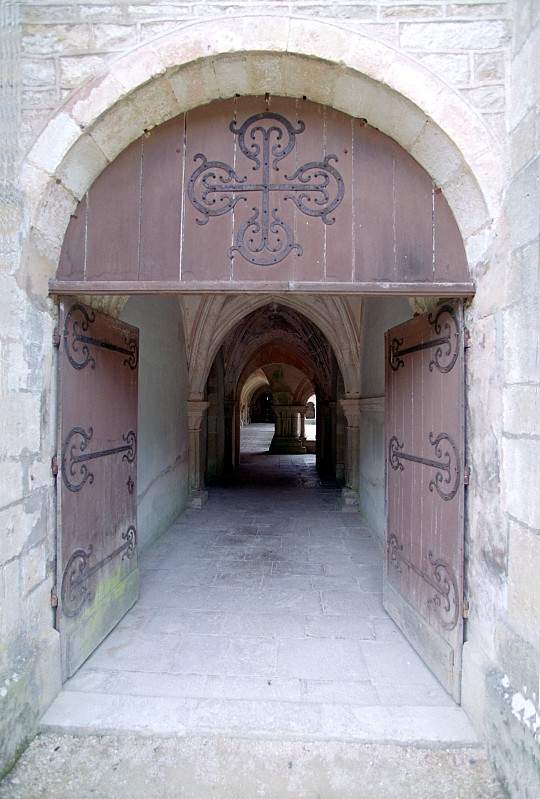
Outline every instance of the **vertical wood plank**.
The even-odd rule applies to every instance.
[[[119,155],[96,180],[88,192],[88,222],[86,276],[86,280],[138,280],[138,270],[140,206],[140,187],[142,140],[138,139]]]
[[[57,274],[58,279],[67,280],[83,280],[85,275],[86,247],[87,201],[86,195],[78,204],[74,214],[70,218],[62,246]]]
[[[462,238],[453,214],[444,196],[440,190],[436,190],[434,197],[434,231],[435,253],[435,281],[465,281],[469,279],[467,259]]]
[[[303,251],[301,257],[292,257],[292,272],[291,279],[302,281],[318,280],[322,282],[325,278],[325,227],[320,217],[312,217],[305,214],[293,206],[291,201],[289,211],[294,210],[294,229],[295,239],[300,245]],[[306,163],[323,161],[324,149],[325,108],[306,100],[298,100],[296,104],[296,115],[293,121],[302,120],[306,126],[304,132],[296,137],[295,160],[295,169]],[[312,204],[308,197],[307,204]]]
[[[208,217],[206,224],[201,225],[196,222],[205,218],[194,206],[187,196],[187,188],[190,177],[202,162],[194,157],[201,152],[210,161],[222,161],[232,167],[234,162],[234,137],[228,127],[234,116],[234,100],[230,99],[194,109],[186,113],[186,138],[184,184],[184,211],[182,229],[182,254],[181,273],[183,281],[204,280],[231,280],[231,263],[229,255],[233,232],[233,214],[228,212],[220,216]]]
[[[354,148],[352,178],[354,182],[354,205],[352,209],[353,214],[355,266],[354,281],[390,280],[395,279],[395,266],[393,208],[393,181],[395,150],[392,141],[375,129],[354,120],[353,143]]]
[[[345,192],[340,204],[330,216],[335,218],[335,223],[325,226],[325,239],[326,281],[350,282],[353,278],[352,270],[353,232],[352,218],[353,208],[353,170],[352,166],[353,154],[353,119],[340,112],[330,108],[325,108],[325,155],[334,154],[338,156],[338,162],[332,161],[331,165],[337,169],[345,183]]]
[[[433,181],[416,161],[399,147],[399,154],[395,161],[395,185],[394,194],[395,200],[396,264],[397,272],[403,280],[420,281],[433,281]]]
[[[184,115],[180,115],[149,132],[143,139],[139,280],[172,280],[179,279],[180,267],[180,240],[183,196],[182,189],[182,174],[184,150]]]

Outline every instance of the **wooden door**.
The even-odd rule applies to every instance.
[[[462,304],[458,301],[441,304],[433,313],[426,313],[386,332],[386,371],[385,416],[387,515],[384,606],[417,651],[452,696],[459,702],[463,627],[464,464],[464,346]]]
[[[136,505],[138,330],[69,298],[62,301],[60,308],[59,385],[58,532],[57,565],[58,597],[57,624],[61,637],[63,672],[65,678],[70,677],[137,600],[139,581],[137,554]]]

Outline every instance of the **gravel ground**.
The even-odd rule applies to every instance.
[[[506,795],[498,783],[482,749],[478,748],[438,749],[367,744],[286,742],[224,738],[179,738],[94,736],[78,737],[43,734],[35,739],[0,786],[0,799],[158,799],[393,799],[505,799]]]

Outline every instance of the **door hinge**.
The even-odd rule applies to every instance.
[[[465,327],[464,330],[464,349],[469,349],[471,346],[471,337],[469,329]]]
[[[58,597],[56,587],[55,585],[51,590],[50,603],[52,608],[57,608],[58,606]]]
[[[55,327],[52,336],[52,342],[54,347],[57,348],[60,346],[61,338],[59,331],[57,327]]]
[[[53,477],[57,477],[59,469],[57,455],[54,455],[51,460],[51,470]]]
[[[469,466],[464,467],[463,481],[464,485],[467,486],[471,483],[470,482],[471,470]]]
[[[468,599],[464,599],[463,604],[463,610],[462,614],[464,619],[468,619],[469,618],[470,610],[470,604]]]

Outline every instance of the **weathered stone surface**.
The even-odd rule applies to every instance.
[[[423,23],[405,23],[401,26],[400,41],[401,46],[407,49],[440,50],[458,50],[471,48],[484,49],[492,49],[500,47],[506,44],[510,41],[511,30],[508,22],[496,20],[490,21],[486,20],[482,22],[439,22],[435,24]]]

